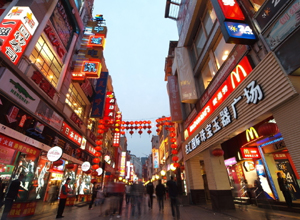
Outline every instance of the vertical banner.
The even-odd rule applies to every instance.
[[[115,105],[116,101],[115,97],[114,92],[110,92],[110,91],[106,93],[105,103],[104,114],[103,119],[105,120],[114,121],[116,112],[115,111]]]
[[[125,177],[126,160],[126,152],[123,151],[121,154],[120,170],[120,175],[121,177]]]
[[[96,95],[93,103],[91,117],[94,118],[98,118],[103,117],[104,103],[106,95],[107,82],[108,78],[108,72],[101,72],[101,77],[97,80],[96,91]]]
[[[176,122],[182,122],[183,118],[182,119],[182,114],[180,98],[178,81],[176,76],[168,76],[168,82],[167,86],[168,86],[169,99],[171,115],[171,121]]]
[[[159,153],[158,149],[154,149],[156,148],[152,149],[153,163],[153,167],[154,169],[159,168]]]

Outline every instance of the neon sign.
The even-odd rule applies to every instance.
[[[252,127],[246,130],[246,136],[247,142],[251,142],[249,141],[259,138],[259,136],[256,130],[254,130],[256,129]]]
[[[241,151],[242,157],[245,158],[260,158],[260,154],[257,148],[242,148],[240,149]]]
[[[237,4],[236,0],[218,0],[219,3],[222,11],[226,19],[243,20],[245,20],[245,16],[244,16],[242,11],[238,4]]]
[[[94,35],[90,35],[92,36],[89,36],[88,44],[86,45],[90,46],[103,47],[104,49],[105,43],[105,38],[102,36]]]
[[[86,77],[90,77],[90,78],[94,77],[95,78],[99,78],[100,76],[100,74],[102,66],[100,62],[90,61],[84,61],[82,65],[82,68],[81,73],[84,73]]]
[[[126,152],[122,152],[121,156],[120,171],[120,176],[125,177],[126,162]]]
[[[213,111],[219,107],[225,100],[246,77],[251,73],[252,69],[247,57],[244,57],[219,88],[212,97],[202,109],[188,127],[186,132],[185,133],[185,139],[193,133],[198,128],[199,128],[202,123],[211,115]]]
[[[237,38],[248,39],[255,40],[256,38],[256,37],[253,32],[249,25],[241,23],[231,22],[224,22],[225,24],[225,26],[230,37]]]

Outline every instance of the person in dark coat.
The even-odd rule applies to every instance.
[[[178,190],[177,185],[175,181],[174,180],[174,176],[171,176],[171,179],[167,181],[167,187],[171,203],[172,216],[175,218],[175,209],[176,211],[177,219],[180,219],[180,215],[178,201],[177,202]]]
[[[290,208],[292,207],[292,198],[288,188],[287,180],[284,178],[282,176],[281,172],[278,172],[277,174],[278,178],[277,179],[280,189],[282,192],[286,201],[287,206]]]
[[[148,206],[151,210],[152,209],[153,201],[154,186],[152,182],[150,181],[147,185],[146,190],[147,188],[147,194],[149,195]]]
[[[19,174],[18,179],[16,179],[12,181],[11,182],[6,195],[4,204],[5,206],[3,211],[1,220],[6,220],[9,213],[13,205],[13,202],[17,199],[18,193],[20,186],[21,182],[24,178],[24,174],[20,173],[22,174]]]
[[[162,184],[162,180],[160,180],[162,179],[158,180],[158,184],[155,189],[158,202],[159,206],[159,210],[162,211],[160,210],[164,210],[164,199],[166,191],[166,187]]]

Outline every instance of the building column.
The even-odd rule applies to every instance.
[[[211,200],[213,210],[217,211],[227,209],[235,209],[232,193],[229,181],[228,174],[224,162],[224,156],[217,157],[212,155],[211,152],[212,149],[207,149],[201,153],[204,159],[205,168],[207,179]],[[221,146],[217,147],[221,148]]]

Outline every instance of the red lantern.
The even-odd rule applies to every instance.
[[[63,161],[62,160],[59,160],[54,162],[53,163],[54,166],[59,166],[63,165]]]
[[[156,129],[156,131],[158,134],[161,130],[160,129]]]
[[[123,131],[119,132],[123,135],[125,135],[125,131]]]
[[[103,143],[103,142],[99,140],[97,141],[96,142],[97,145],[102,145]]]
[[[278,127],[276,123],[265,123],[261,125],[260,125],[258,129],[258,134],[261,136],[273,136],[279,132],[279,131]]]
[[[98,174],[98,173],[94,171],[93,173],[92,171],[92,176],[97,176]],[[94,165],[93,164],[93,166],[94,166]],[[97,167],[97,169],[98,169],[98,168]]]
[[[170,141],[172,142],[176,142],[176,138],[171,138]]]
[[[179,151],[175,150],[170,151],[173,153],[171,154],[175,154],[174,155],[179,153],[177,152]]]
[[[87,174],[90,174],[91,172],[91,170],[86,171],[83,173]]]
[[[104,129],[106,127],[102,124],[101,124],[99,125],[98,126],[99,129]]]
[[[173,156],[172,159],[172,161],[176,162],[179,158],[177,157],[179,156]]]
[[[217,157],[222,156],[224,155],[224,151],[220,148],[215,148],[212,152],[213,155]]]
[[[98,135],[97,138],[99,139],[103,139],[103,136],[102,135]]]
[[[100,166],[98,164],[94,164],[93,166],[92,164],[92,168],[95,170],[99,168]]]
[[[176,168],[177,168],[181,165],[179,163],[175,163],[172,165]]]
[[[174,129],[176,128],[172,127],[168,130],[171,131],[172,131],[172,132],[176,130]]]
[[[153,131],[149,130],[146,132],[150,135],[152,132]]]
[[[96,146],[95,149],[97,151],[101,151],[102,149],[102,147],[100,146]]]
[[[98,122],[100,123],[98,124],[104,124],[104,120],[102,119],[101,118]]]
[[[93,163],[99,163],[100,161],[100,159],[99,158],[95,158],[91,161],[93,161]]]
[[[74,164],[67,164],[66,167],[68,169],[74,169]]]
[[[101,153],[99,152],[95,152],[95,154],[93,154],[97,157],[100,157],[101,155]]]
[[[177,145],[175,144],[171,144],[171,148],[175,149],[176,147],[177,149]]]
[[[98,129],[98,133],[101,134],[105,133],[104,132],[104,130],[100,129]]]
[[[131,135],[135,132],[131,130],[131,131],[128,132],[130,133]]]
[[[140,130],[138,132],[140,135],[144,132]]]
[[[173,131],[171,134],[170,132],[170,137],[175,137],[176,135]]]

